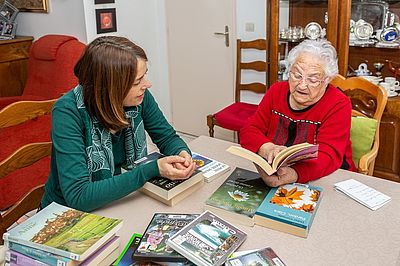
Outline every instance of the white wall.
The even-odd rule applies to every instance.
[[[166,40],[165,7],[165,0],[116,0],[114,4],[109,4],[95,5],[93,0],[49,0],[49,13],[34,13],[20,12],[17,18],[18,25],[17,34],[22,35],[34,36],[36,40],[43,35],[52,33],[72,35],[76,37],[82,42],[87,43],[99,36],[96,32],[96,26],[95,9],[106,8],[116,8],[117,26],[117,32],[104,34],[101,35],[117,35],[126,37],[143,47],[147,54],[149,59],[149,72],[148,77],[153,82],[152,92],[159,104],[161,109],[169,121],[171,118],[171,113],[168,72],[168,64]]]

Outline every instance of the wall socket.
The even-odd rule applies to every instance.
[[[245,23],[245,31],[248,32],[254,32],[255,28],[255,24],[252,22],[247,22],[249,23]]]

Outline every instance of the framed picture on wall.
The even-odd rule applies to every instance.
[[[17,8],[7,1],[4,1],[4,3],[0,8],[0,16],[4,19],[8,21],[14,21],[14,20],[17,15],[19,10]]]
[[[48,0],[28,0],[30,1],[24,0],[6,0],[8,1],[17,8],[18,8],[20,12],[35,12],[48,13]]]
[[[116,9],[114,8],[108,8],[106,9],[96,9],[96,22],[97,34],[104,33],[112,32],[116,32],[117,31],[116,18]]]
[[[95,0],[95,4],[104,4],[111,3],[115,3],[115,0]]]

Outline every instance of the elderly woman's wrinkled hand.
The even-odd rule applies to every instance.
[[[266,142],[268,143],[264,143],[260,148],[258,152],[259,155],[266,159],[269,164],[271,164],[273,160],[279,152],[288,147],[285,146],[277,145],[271,142]]]
[[[272,175],[268,175],[263,169],[256,164],[253,165],[255,165],[265,184],[271,187],[275,187],[286,184],[291,183],[297,182],[298,178],[298,174],[297,173],[293,168],[289,167],[281,167],[276,173]]]

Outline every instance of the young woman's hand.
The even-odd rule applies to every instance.
[[[271,187],[275,187],[286,184],[291,183],[297,182],[298,178],[298,174],[297,173],[293,168],[289,167],[280,167],[276,173],[272,175],[268,175],[263,169],[256,164],[253,165],[255,165],[265,184]]]
[[[279,152],[288,147],[285,146],[277,145],[271,142],[266,142],[268,143],[264,143],[259,149],[258,154],[267,160],[268,163],[271,164],[273,160]]]
[[[188,162],[189,159],[186,158],[179,155],[175,155],[177,156],[169,156],[158,159],[157,162],[159,169],[160,175],[171,180],[175,180],[186,179],[191,176],[195,169],[196,169],[196,165],[191,159],[190,154],[189,156],[191,162]],[[186,168],[185,164],[187,161],[188,166]]]

